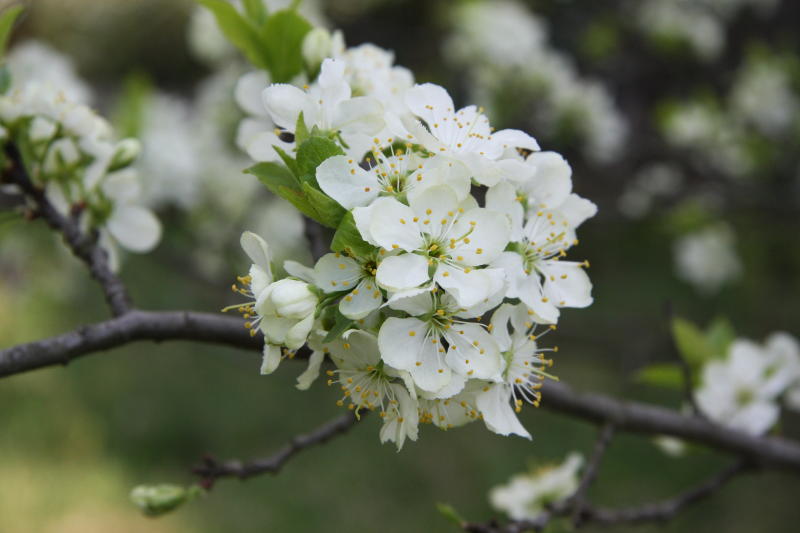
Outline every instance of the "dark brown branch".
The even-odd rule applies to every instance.
[[[229,477],[234,477],[242,480],[262,474],[277,474],[286,463],[299,452],[311,447],[323,444],[336,437],[345,434],[354,426],[358,419],[353,411],[347,413],[327,422],[309,433],[293,437],[290,442],[273,455],[267,458],[244,462],[233,460],[220,463],[210,457],[204,458],[203,464],[193,468],[193,472],[202,478],[201,483],[207,488],[211,488],[217,479]]]
[[[85,263],[94,279],[100,284],[107,302],[114,316],[120,316],[130,311],[132,307],[126,288],[110,267],[107,253],[98,245],[96,231],[89,234],[82,232],[75,218],[64,216],[52,205],[45,195],[43,190],[34,185],[24,166],[20,152],[14,144],[8,144],[5,150],[12,165],[6,175],[8,182],[16,184],[33,203],[36,215],[40,216],[51,228],[60,233],[73,254]]]
[[[53,365],[65,365],[77,358],[139,341],[185,340],[221,344],[251,350],[260,350],[263,344],[262,337],[251,337],[242,319],[215,314],[177,311],[169,312],[148,312],[135,310],[116,318],[80,328],[74,331],[44,340],[15,346],[0,351],[0,377],[11,375]]]

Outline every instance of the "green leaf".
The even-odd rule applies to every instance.
[[[23,10],[23,6],[19,5],[16,5],[9,7],[0,13],[0,56],[5,56],[5,52],[14,23]]]
[[[264,46],[263,50],[273,83],[288,83],[293,77],[302,72],[304,65],[301,50],[303,40],[305,36],[312,28],[310,23],[292,9],[284,9],[271,15],[261,29],[259,37]]]
[[[210,10],[214,15],[220,29],[227,39],[242,52],[253,65],[270,71],[270,58],[260,35],[259,28],[255,23],[248,20],[241,15],[232,4],[222,0],[196,0]]]
[[[730,322],[725,317],[716,317],[707,329],[706,334],[706,341],[713,353],[712,357],[721,358],[726,355],[731,344],[735,338],[735,332]]]
[[[312,205],[316,215],[308,214],[311,218],[324,225],[331,228],[337,228],[347,211],[338,203],[314,187],[307,183],[302,183],[301,187],[311,205]]]
[[[706,336],[699,328],[690,322],[684,319],[675,317],[672,322],[672,331],[674,340],[679,352],[686,362],[693,367],[697,367],[714,357],[714,351],[707,341]]]
[[[273,148],[293,175],[299,179],[302,173],[295,159],[290,156],[283,150],[279,147],[274,145]]]
[[[441,503],[437,503],[436,507],[438,511],[442,516],[456,525],[461,529],[465,521],[458,513],[452,505]]]
[[[264,24],[268,16],[267,10],[263,0],[243,0],[243,4],[245,13],[249,18],[256,22],[259,27]]]
[[[318,188],[316,177],[316,170],[319,165],[330,157],[337,155],[344,155],[344,151],[332,140],[324,137],[314,136],[309,138],[299,146],[297,154],[297,161],[300,172],[300,177],[303,182],[309,183]]]
[[[342,219],[334,235],[331,245],[331,249],[335,252],[343,252],[363,260],[368,258],[375,253],[376,248],[363,240],[356,226],[352,212],[347,212]]]
[[[354,321],[346,317],[338,310],[338,306],[335,306],[335,321],[333,326],[325,336],[322,342],[325,343],[338,339],[345,331],[352,328],[355,323]]]
[[[655,386],[673,389],[679,389],[683,386],[684,378],[682,370],[679,364],[673,363],[665,363],[651,365],[640,370],[635,377],[635,382]]]
[[[300,146],[305,140],[309,138],[309,132],[306,125],[303,112],[301,111],[299,115],[296,123],[295,132],[295,142],[296,146]]]
[[[290,170],[284,166],[274,162],[261,162],[245,170],[244,172],[254,175],[272,192],[280,195],[280,191],[281,187],[299,191],[300,184]]]

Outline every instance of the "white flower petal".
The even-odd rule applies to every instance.
[[[480,324],[474,323],[455,324],[446,334],[446,338],[450,346],[446,355],[447,364],[459,374],[474,378],[495,380],[500,379],[500,375],[503,369],[503,359],[496,341]]]
[[[419,354],[426,342],[427,325],[419,319],[413,318],[403,318],[389,317],[381,327],[378,336],[378,343],[382,359],[388,364],[397,369],[404,370],[411,370],[419,358]]]
[[[530,155],[526,162],[536,169],[535,178],[528,183],[526,188],[530,196],[529,201],[534,203],[536,208],[546,208],[551,209],[556,208],[563,204],[572,191],[572,169],[565,159],[557,152],[537,152]]]
[[[419,230],[419,226],[414,222],[415,213],[412,209],[391,198],[380,198],[373,203],[372,215],[369,226],[369,233],[378,244],[387,250],[400,249],[410,252],[419,249],[423,244],[423,240]]]
[[[430,125],[440,122],[444,118],[454,113],[454,105],[452,99],[444,88],[434,84],[427,83],[417,85],[407,91],[405,97],[406,104],[411,111],[424,120]]]
[[[321,257],[317,262],[314,268],[314,284],[327,293],[354,289],[358,281],[363,275],[362,269],[359,263],[351,258],[338,253],[329,253]]]
[[[382,293],[377,287],[374,278],[364,278],[356,288],[342,299],[339,304],[339,310],[344,316],[353,320],[359,320],[364,318],[382,305],[383,301]]]
[[[511,397],[511,387],[500,384],[496,384],[489,387],[487,391],[482,392],[477,395],[476,402],[486,425],[490,430],[498,434],[506,436],[515,434],[531,440],[531,436],[519,421],[510,403]]]
[[[263,375],[267,375],[273,373],[279,365],[281,361],[281,347],[267,343],[263,349],[263,357],[260,372]]]
[[[470,266],[476,266],[488,264],[499,256],[509,242],[510,234],[510,224],[508,218],[503,214],[480,208],[476,208],[466,212],[459,217],[449,234],[451,238],[458,239],[455,248],[449,251],[450,255],[459,263]],[[463,236],[468,238],[459,239]]]
[[[584,308],[594,303],[591,295],[592,285],[581,263],[560,261],[546,261],[539,265],[545,278],[543,290],[544,295],[556,305],[562,307]]]
[[[342,102],[337,106],[331,125],[332,129],[339,130],[345,135],[355,133],[369,135],[373,135],[378,133],[384,128],[385,124],[383,116],[383,107],[377,99],[370,97],[356,97]]]
[[[300,390],[307,390],[319,376],[320,368],[325,356],[325,353],[321,351],[313,351],[309,359],[308,366],[306,370],[297,378],[297,383],[296,387]]]
[[[392,292],[401,291],[418,287],[429,280],[428,269],[428,262],[426,258],[422,256],[414,254],[406,253],[387,257],[381,261],[377,268],[376,281],[383,288]]]
[[[159,241],[161,236],[161,224],[152,212],[142,207],[121,205],[115,208],[111,217],[107,222],[108,230],[123,248],[135,252],[145,253],[153,249]]]
[[[240,244],[242,248],[254,264],[260,267],[263,271],[267,273],[271,283],[273,277],[271,267],[271,261],[272,259],[269,247],[265,240],[258,235],[249,231],[244,231],[240,238]]]
[[[494,143],[500,145],[504,150],[508,149],[521,148],[534,151],[540,150],[538,143],[532,136],[520,130],[514,129],[505,129],[496,132],[491,135],[490,140]]]
[[[299,114],[303,112],[305,124],[315,124],[317,117],[317,107],[308,94],[300,89],[289,84],[274,84],[263,90],[262,97],[265,107],[275,124],[289,131],[294,132]]]
[[[234,92],[236,102],[242,110],[251,115],[262,117],[268,116],[262,98],[262,93],[269,85],[269,80],[266,71],[260,70],[247,72],[237,81]]]
[[[374,174],[365,170],[359,166],[358,162],[345,156],[334,156],[325,160],[316,168],[316,178],[320,187],[325,193],[347,209],[355,207],[368,205],[377,197],[380,190],[377,179]]]

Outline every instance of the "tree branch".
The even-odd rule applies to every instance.
[[[96,231],[89,234],[82,232],[76,219],[62,215],[48,200],[43,190],[34,185],[29,176],[19,151],[13,143],[6,145],[6,152],[12,165],[5,175],[9,183],[16,184],[34,204],[36,214],[42,217],[51,228],[59,232],[74,255],[84,262],[88,268],[92,277],[100,284],[107,302],[114,316],[120,316],[130,311],[132,307],[126,288],[109,266],[107,253],[98,245]]]
[[[0,350],[0,377],[16,374],[43,367],[66,364],[77,358],[137,341],[189,340],[195,342],[221,344],[243,349],[260,350],[264,344],[260,337],[251,337],[240,319],[214,314],[181,311],[163,312],[150,312],[134,310],[123,316],[81,328],[69,333]],[[774,468],[786,468],[800,474],[800,443],[774,436],[755,436],[717,425],[701,418],[686,416],[672,410],[657,406],[617,400],[604,395],[577,393],[564,384],[548,381],[542,388],[542,407],[600,424],[611,423],[616,429],[635,433],[668,435],[729,452],[750,459],[759,465]]]
[[[602,525],[614,525],[624,523],[633,523],[669,520],[678,514],[683,508],[709,497],[718,491],[734,478],[752,466],[747,460],[741,460],[702,483],[672,498],[658,502],[617,509],[586,507],[583,512],[583,520]]]
[[[311,447],[323,444],[336,437],[347,433],[355,424],[358,420],[354,412],[347,413],[327,422],[309,433],[293,437],[290,442],[273,455],[267,458],[244,462],[233,460],[220,463],[211,457],[205,457],[202,464],[192,469],[195,474],[201,477],[201,484],[209,490],[219,478],[235,477],[241,480],[266,473],[277,474],[286,463],[299,452]]]
[[[151,341],[182,340],[220,344],[251,350],[260,350],[263,345],[261,336],[251,337],[242,319],[215,314],[178,311],[166,312],[149,312],[134,310],[120,317],[90,325],[62,335],[5,349],[0,351],[0,377],[7,376],[53,365],[65,365],[80,357],[125,345],[132,342],[147,340]]]

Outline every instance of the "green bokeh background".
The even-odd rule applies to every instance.
[[[141,483],[193,481],[189,468],[208,452],[219,458],[266,456],[297,433],[307,431],[342,411],[334,404],[339,395],[321,382],[303,394],[293,387],[303,363],[286,362],[274,376],[260,377],[258,354],[187,343],[138,344],[79,360],[68,367],[43,370],[0,381],[0,532],[92,533],[113,532],[193,533],[287,531],[413,532],[457,530],[436,512],[435,502],[448,502],[470,520],[485,520],[494,515],[485,497],[489,489],[532,463],[559,461],[571,450],[590,451],[597,430],[592,425],[554,415],[545,409],[526,408],[521,416],[534,441],[496,436],[478,424],[445,432],[428,427],[399,453],[378,441],[378,419],[369,416],[348,435],[295,457],[278,476],[219,483],[210,495],[156,521],[142,517],[127,499],[131,487]],[[575,175],[575,191],[598,202],[601,214],[582,228],[577,255],[590,259],[596,304],[587,310],[565,310],[558,331],[547,340],[558,343],[556,374],[576,388],[679,407],[680,394],[634,385],[631,378],[638,367],[670,358],[664,307],[668,301],[677,313],[703,324],[719,314],[730,317],[739,334],[758,339],[779,328],[798,333],[796,309],[800,299],[797,211],[779,215],[763,209],[743,208],[733,214],[746,277],[714,298],[701,298],[673,276],[669,236],[659,221],[628,222],[613,214],[621,183],[596,183],[591,175]],[[82,72],[110,94],[132,68],[145,69],[160,85],[188,93],[205,72],[185,51],[184,27],[188,1],[116,0],[108,2],[37,0],[22,29],[24,35],[46,39],[79,58]],[[53,335],[106,316],[98,289],[41,223],[0,223],[0,251],[6,259],[16,254],[0,274],[0,347]],[[800,515],[796,500],[800,484],[787,474],[772,472],[743,476],[717,496],[693,507],[665,526],[615,527],[613,531],[728,532],[794,532]],[[436,51],[444,2],[411,4],[337,1],[325,5],[334,24],[345,28],[350,45],[367,40],[395,48],[398,61],[416,71],[418,80],[458,81],[458,73],[444,71]],[[727,465],[732,458],[699,449],[682,460],[666,457],[645,437],[620,435],[614,441],[590,496],[600,504],[625,505],[669,496]],[[127,258],[122,274],[140,308],[214,311],[233,301],[225,280],[203,281],[174,265],[173,257],[190,255],[186,243],[171,236],[150,256]],[[36,256],[5,246],[3,238],[11,233],[36,243]],[[798,419],[786,414],[780,431],[798,437]],[[243,271],[243,257],[230,258]]]

